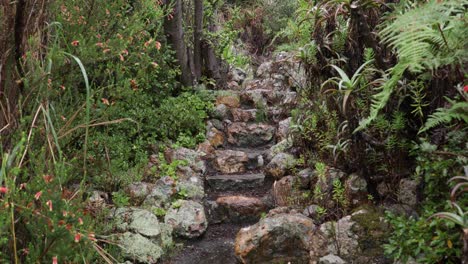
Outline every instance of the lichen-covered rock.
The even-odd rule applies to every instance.
[[[280,141],[286,139],[289,134],[290,128],[291,123],[292,119],[291,117],[288,118],[279,122],[278,125],[278,130],[276,134],[276,136],[279,142]]]
[[[233,93],[231,94],[219,94],[216,100],[216,105],[224,104],[225,105],[230,108],[238,108],[240,105],[240,99],[239,95]]]
[[[133,200],[137,202],[143,201],[151,192],[154,187],[154,184],[143,182],[136,182],[127,186],[125,189],[126,194]]]
[[[131,233],[126,231],[119,239],[119,243],[122,249],[125,258],[131,260],[135,260],[139,263],[146,263],[150,264],[157,263],[160,258],[164,252],[162,248],[151,240],[139,234]]]
[[[228,119],[230,116],[230,114],[229,107],[224,104],[220,104],[216,105],[211,115],[214,118],[220,120]]]
[[[265,168],[265,173],[266,175],[274,177],[276,179],[280,179],[288,173],[295,166],[297,162],[293,155],[286,153],[280,153],[276,155],[275,155],[268,165]]]
[[[351,174],[350,174],[346,180],[345,184],[347,196],[348,200],[354,205],[358,205],[362,203],[367,201],[367,182],[364,178],[359,175],[355,173]]]
[[[293,187],[295,180],[296,179],[292,176],[286,176],[277,181],[275,181],[273,185],[273,191],[272,189],[273,196],[276,206],[287,206],[291,204],[290,198],[291,199],[293,199]]]
[[[235,67],[231,69],[230,74],[231,80],[237,82],[238,84],[242,84],[246,78],[247,77],[247,73],[242,69],[237,67]]]
[[[224,133],[213,127],[207,133],[206,137],[207,139],[214,148],[216,148],[223,145],[224,143],[225,138]]]
[[[252,109],[244,110],[246,109],[234,108],[236,109],[231,109],[232,121],[237,122],[248,122],[255,121],[256,119],[257,114],[258,110],[256,109]]]
[[[158,238],[161,234],[161,229],[160,224],[156,216],[151,212],[143,209],[131,208],[116,208],[111,214],[112,219],[116,229],[121,232],[131,231],[131,232],[140,234],[147,237],[152,238]]]
[[[144,200],[143,204],[152,207],[166,207],[170,202],[171,197],[175,194],[174,188],[175,182],[171,177],[165,176],[157,181],[150,193]]]
[[[319,264],[346,264],[346,262],[338,256],[331,254],[328,255],[323,257],[319,259]]]
[[[189,167],[195,172],[202,175],[206,173],[206,167],[201,155],[201,154],[194,150],[189,149],[185,148],[180,148],[176,149],[167,149],[164,153],[165,158],[168,163],[171,163],[177,160],[182,160],[187,162],[187,166]]]
[[[192,199],[190,200],[200,201],[205,197],[204,184],[202,179],[198,177],[191,177],[188,179],[179,181],[176,186],[177,193],[182,196],[186,199]]]
[[[272,140],[275,133],[275,129],[273,126],[266,124],[248,124],[241,122],[236,122],[229,125],[227,133],[228,135],[228,142],[232,144],[238,146],[247,147],[255,147],[267,144]]]
[[[199,202],[179,200],[174,203],[172,207],[167,213],[165,217],[165,223],[171,226],[176,234],[182,237],[189,238],[195,238],[201,236],[205,232],[208,225],[207,219],[205,213],[204,208]]]
[[[301,214],[295,213],[286,214],[285,213],[265,217],[255,225],[240,229],[237,235],[235,245],[235,253],[243,263],[267,264],[274,263],[310,263],[310,261],[319,261],[311,251],[318,251],[321,243],[316,239],[321,236],[316,230],[315,226],[312,220]]]
[[[293,147],[293,143],[292,139],[289,138],[281,141],[271,147],[268,153],[267,158],[269,160],[273,159],[273,157],[280,153],[287,152],[287,150],[288,150]]]
[[[220,150],[215,152],[214,167],[219,171],[227,174],[234,173],[238,173],[245,172],[246,169],[245,165],[249,160],[248,155],[244,152],[240,151],[228,150]]]
[[[313,178],[315,177],[315,171],[310,168],[306,168],[297,173],[297,177],[298,177],[300,183],[300,187],[304,189],[309,189]]]
[[[327,249],[324,254],[332,254],[352,263],[381,263],[385,259],[382,247],[386,240],[389,228],[382,214],[373,209],[366,209],[355,212],[351,215],[346,216],[335,222],[327,222],[321,225],[320,229],[325,235],[327,239]]]
[[[417,203],[417,192],[418,184],[415,180],[407,179],[402,179],[399,184],[398,199],[401,203],[414,207]]]

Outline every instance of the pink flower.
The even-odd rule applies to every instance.
[[[83,225],[83,221],[82,218],[78,218],[78,221],[79,225]]]
[[[54,256],[52,259],[52,264],[58,264],[58,260],[57,256]]]
[[[74,46],[79,46],[79,41],[77,40],[75,40],[71,42],[71,45]]]
[[[52,181],[53,177],[52,175],[44,175],[43,178],[45,182],[46,183],[50,183]]]
[[[157,50],[160,50],[161,48],[161,43],[157,41],[156,40],[155,46]]]
[[[1,186],[0,189],[0,193],[5,194],[8,192],[8,188],[3,186]]]
[[[463,92],[468,92],[468,85],[465,85],[463,90],[465,91]]]
[[[77,244],[81,239],[81,234],[80,233],[76,233],[74,239],[74,240]]]
[[[35,197],[36,200],[39,200],[40,196],[41,198],[42,192],[43,191],[40,191],[36,193],[34,197]]]
[[[49,211],[52,211],[53,210],[52,201],[50,200],[49,199],[46,203],[47,206],[49,206]]]

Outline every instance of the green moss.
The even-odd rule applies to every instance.
[[[364,213],[356,214],[352,216],[351,220],[357,223],[357,224],[353,226],[353,230],[359,237],[359,246],[361,250],[363,255],[371,257],[377,257],[383,255],[383,244],[387,243],[387,238],[389,234],[389,229],[388,225],[384,220],[384,216],[382,212],[376,208],[371,206],[366,206],[360,207],[357,211],[363,210],[367,211]]]

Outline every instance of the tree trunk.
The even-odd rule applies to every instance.
[[[203,40],[202,46],[203,52],[204,65],[206,73],[205,74],[210,78],[215,79],[217,87],[222,87],[226,85],[226,81],[227,71],[228,70],[224,71],[224,66],[222,61],[216,54],[213,46],[214,44],[207,41]],[[216,27],[213,21],[210,21],[207,29],[211,32],[216,32]],[[211,20],[214,18],[209,18]]]
[[[195,10],[194,19],[195,23],[194,28],[194,70],[196,81],[200,79],[202,72],[202,48],[201,44],[203,31],[203,0],[194,0],[194,4]]]
[[[190,66],[188,50],[184,40],[184,39],[182,0],[165,0],[163,4],[173,7],[173,11],[171,15],[165,20],[164,25],[164,29],[167,37],[169,41],[173,47],[176,53],[176,57],[178,62],[181,69],[181,83],[186,86],[193,86],[193,74]]]

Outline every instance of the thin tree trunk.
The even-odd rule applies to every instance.
[[[165,20],[164,25],[164,29],[169,41],[173,47],[176,53],[176,57],[178,61],[179,65],[181,69],[181,81],[183,85],[188,86],[193,86],[193,74],[190,66],[188,50],[184,40],[183,17],[182,4],[182,0],[165,0],[163,3],[172,7],[173,7],[173,11],[172,15]]]
[[[203,0],[194,0],[195,12],[194,18],[195,22],[194,29],[194,69],[195,77],[197,81],[200,79],[202,72],[202,46],[201,40],[202,42],[203,26]]]

